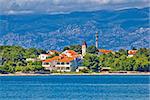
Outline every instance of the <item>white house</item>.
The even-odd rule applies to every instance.
[[[59,55],[60,56],[56,56],[52,58],[48,59],[42,61],[42,66],[46,68],[47,69],[52,71],[53,70],[61,72],[66,72],[75,71],[78,66],[80,65],[81,59],[81,58],[76,52],[72,51],[71,50],[71,55],[69,50],[69,52],[67,51],[65,52],[64,53]]]
[[[55,66],[57,63],[57,61],[61,58],[59,56],[55,56],[55,57],[47,59],[42,61],[42,66],[46,69],[52,71],[50,70],[54,70]]]
[[[129,50],[128,52],[128,56],[129,58],[134,56],[137,52],[137,50]]]

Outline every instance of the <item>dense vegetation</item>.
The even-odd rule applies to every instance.
[[[4,72],[8,72],[12,73],[20,71],[23,72],[27,72],[32,71],[41,70],[43,69],[41,65],[41,62],[35,61],[37,62],[26,61],[27,58],[37,58],[40,53],[45,53],[45,51],[36,49],[34,48],[25,49],[19,46],[0,46],[0,71]]]
[[[111,69],[111,71],[147,71],[145,72],[150,71],[150,49],[143,48],[139,49],[137,53],[132,57],[128,57],[127,52],[129,51],[127,50],[122,49],[117,52],[106,54],[99,55],[93,54],[87,54],[84,58],[83,65],[87,67],[88,67],[88,69],[93,71],[97,71],[103,67],[110,67]]]

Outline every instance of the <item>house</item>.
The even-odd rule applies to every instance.
[[[67,50],[63,52],[61,52],[63,53],[59,55],[65,57],[69,57],[80,58],[81,60],[82,56],[83,55],[79,54],[73,50]]]
[[[47,59],[42,61],[42,66],[46,69],[51,71],[55,69],[55,65],[56,65],[58,60],[61,59],[59,56],[55,56],[55,57]]]
[[[99,55],[104,54],[112,53],[114,51],[111,50],[99,49],[98,55],[99,53]]]
[[[81,60],[75,57],[66,57],[64,58],[63,58],[57,61],[56,67],[55,65],[57,71],[66,72],[68,72],[75,71],[78,66],[79,66],[78,63],[79,60]]]
[[[51,56],[51,54],[40,54],[39,57],[40,60],[44,60]]]
[[[66,72],[75,71],[78,66],[80,65],[81,59],[80,55],[74,51],[72,50],[67,50],[65,51],[61,54],[58,56],[52,57],[54,58],[47,59],[42,61],[42,66],[46,69],[50,70],[51,71],[53,70],[61,72]]]
[[[66,50],[63,52],[61,53],[64,54],[69,57],[75,56],[76,55],[80,55],[78,53],[73,50]]]
[[[137,52],[137,50],[129,50],[128,53],[128,57],[133,57]]]

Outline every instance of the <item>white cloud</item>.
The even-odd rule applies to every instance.
[[[48,13],[46,12],[53,13],[65,12],[80,11],[84,11],[106,9],[119,9],[131,7],[142,7],[149,6],[149,0],[0,0],[0,13],[8,12],[12,12],[12,11],[16,13],[19,12],[27,12],[44,13]]]

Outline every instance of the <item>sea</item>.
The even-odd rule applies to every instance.
[[[50,75],[48,76],[0,76],[0,100],[150,100],[150,79],[149,81],[150,76],[146,75],[94,75]]]

